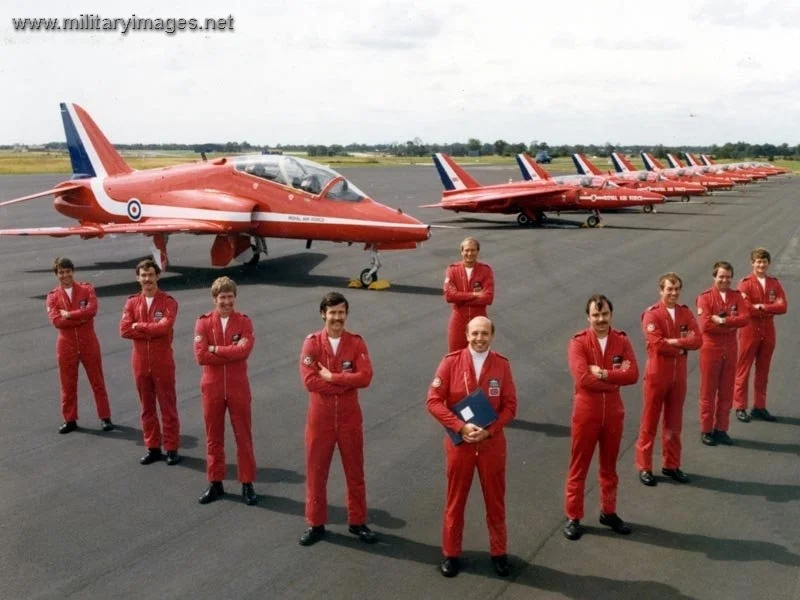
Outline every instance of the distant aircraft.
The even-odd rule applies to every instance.
[[[736,167],[746,169],[750,168],[763,171],[768,175],[774,175],[790,173],[792,170],[781,167],[777,167],[769,163],[747,162],[741,162],[737,163],[729,163]],[[701,154],[700,157],[703,164],[707,166],[712,166],[716,164],[710,157],[709,155]]]
[[[74,226],[0,230],[0,235],[46,235],[56,237],[79,235],[84,239],[99,238],[109,234],[142,234],[151,238],[153,259],[165,270],[167,265],[167,243],[169,235],[179,233],[215,236],[211,248],[211,264],[224,267],[233,260],[254,265],[267,250],[266,237],[305,239],[307,249],[313,240],[364,244],[371,253],[371,265],[361,272],[356,285],[386,287],[387,282],[378,282],[379,250],[410,249],[429,238],[431,228],[403,212],[375,202],[339,173],[308,160],[285,155],[240,156],[139,171],[128,166],[84,109],[77,105],[61,103],[60,107],[73,171],[73,178],[45,191],[0,203],[4,206],[51,195],[55,197],[54,207],[59,212],[80,222]]]
[[[433,155],[433,160],[445,188],[440,203],[421,206],[425,208],[440,208],[457,212],[517,214],[517,223],[522,226],[541,226],[546,212],[579,211],[590,211],[591,215],[586,220],[587,227],[597,227],[601,222],[599,210],[663,203],[664,197],[660,195],[608,186],[597,188],[588,188],[572,185],[559,184],[549,181],[528,181],[482,186],[446,154],[438,153]]]
[[[684,167],[674,168],[665,168],[651,153],[641,152],[640,155],[645,166],[648,171],[652,171],[677,180],[688,181],[701,184],[710,191],[719,191],[732,189],[735,184],[731,179],[721,176],[705,175],[694,172]]]
[[[667,159],[671,168],[685,168],[693,172],[706,175],[719,176],[727,177],[737,184],[747,184],[753,181],[752,177],[742,172],[727,168],[723,165],[705,166],[697,164],[691,164],[685,165],[676,157],[670,153],[667,153]]]
[[[658,193],[668,197],[678,197],[688,202],[690,196],[704,195],[708,190],[698,183],[684,182],[668,179],[655,173],[650,173],[646,171],[637,171],[628,162],[627,166],[618,159],[615,161],[612,153],[612,161],[617,171],[615,175],[608,174],[612,181],[621,186]],[[571,156],[578,172],[584,174],[602,174],[599,168],[590,161],[585,155],[576,153]],[[626,170],[629,166],[630,170]]]

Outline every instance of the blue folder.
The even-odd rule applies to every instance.
[[[467,423],[473,424],[483,428],[486,427],[497,420],[497,414],[491,405],[487,397],[481,388],[477,389],[451,407],[451,409],[459,418]],[[463,443],[463,439],[460,433],[455,432],[449,428],[445,428],[454,446]]]

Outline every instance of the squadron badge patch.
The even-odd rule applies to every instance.
[[[649,323],[646,328],[648,332],[652,332],[655,331],[655,327],[654,323]]]
[[[303,364],[307,366],[310,366],[313,362],[313,357],[309,355],[305,355],[303,359]]]
[[[433,380],[431,384],[431,387],[435,388],[439,388],[440,387],[442,382],[440,377],[436,376]]]

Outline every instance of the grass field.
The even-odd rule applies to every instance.
[[[0,151],[0,175],[21,174],[44,174],[71,173],[70,161],[67,152],[22,152]],[[313,159],[334,169],[350,166],[397,166],[413,164],[432,165],[430,157],[356,156],[344,156],[340,157],[318,157]],[[123,153],[126,162],[135,169],[146,169],[199,161],[200,157],[195,153],[183,153],[178,152],[154,156],[138,153]],[[514,157],[483,156],[458,158],[457,162],[466,165],[514,165]],[[574,172],[572,160],[567,157],[555,158],[550,165],[543,166],[550,171],[559,172]],[[787,167],[800,174],[800,161],[774,160],[773,165]],[[603,170],[613,170],[609,159],[602,157],[594,159],[597,166]],[[207,159],[211,160],[221,155],[209,154]],[[639,161],[635,160],[637,167]]]

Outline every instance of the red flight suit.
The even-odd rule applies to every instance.
[[[725,302],[717,289],[713,287],[699,294],[696,301],[699,324],[702,332],[703,344],[700,353],[700,418],[701,432],[710,433],[716,430],[727,432],[729,425],[733,394],[737,360],[737,329],[745,326],[750,322],[749,308],[745,299],[737,290],[731,289],[727,290]],[[714,315],[721,316],[725,314],[726,324],[717,324],[710,318]]]
[[[308,335],[304,341],[299,362],[300,377],[309,394],[309,402],[305,432],[307,482],[305,516],[311,527],[323,525],[327,522],[327,482],[334,449],[338,445],[346,480],[348,523],[352,525],[365,525],[367,517],[366,489],[364,473],[363,434],[363,420],[358,398],[358,389],[368,387],[372,380],[373,369],[365,342],[360,335],[343,330],[336,353],[334,352],[325,329]],[[332,373],[332,382],[325,381],[319,374],[320,363]]]
[[[242,483],[254,482],[256,468],[253,448],[251,422],[251,395],[247,369],[247,360],[254,346],[254,334],[251,320],[244,314],[234,311],[230,315],[224,334],[220,315],[216,310],[200,316],[196,321],[194,344],[196,360],[203,368],[201,380],[201,391],[207,441],[207,475],[209,481],[222,481],[225,477],[226,467],[224,449],[225,411],[229,413],[236,443],[238,480]],[[215,352],[209,352],[209,346],[216,346]],[[243,339],[247,342],[242,344],[238,343]]]
[[[102,420],[110,419],[110,407],[102,369],[102,359],[100,346],[94,330],[93,321],[98,309],[98,303],[92,284],[73,282],[72,301],[60,285],[49,292],[46,301],[48,316],[51,322],[58,329],[58,335],[56,348],[61,388],[61,407],[64,421],[76,421],[78,417],[77,393],[78,383],[78,363],[83,364],[94,396],[98,417]],[[63,318],[60,313],[61,309],[69,312],[69,318]]]
[[[124,338],[133,340],[133,349],[131,357],[132,371],[142,407],[141,418],[145,447],[161,449],[162,441],[157,408],[160,408],[163,425],[163,443],[166,451],[177,451],[180,439],[176,392],[175,369],[172,346],[174,325],[178,311],[178,302],[171,296],[158,289],[152,300],[149,310],[143,292],[130,296],[126,302],[120,324],[120,335]]]
[[[601,493],[601,509],[604,514],[615,514],[618,479],[616,468],[624,421],[624,407],[619,390],[620,386],[632,385],[637,382],[639,374],[637,361],[631,344],[624,332],[610,329],[604,353],[595,334],[591,329],[585,329],[571,338],[568,348],[568,358],[569,368],[575,383],[575,392],[571,426],[572,450],[565,490],[565,511],[568,519],[579,520],[584,517],[584,498],[585,482],[595,447],[599,444],[599,474]],[[594,376],[589,369],[590,365],[596,365],[608,371],[608,379],[601,380]]]
[[[683,409],[687,388],[687,358],[689,350],[698,350],[702,345],[702,335],[691,310],[685,305],[676,304],[674,321],[663,301],[646,309],[642,316],[642,328],[646,339],[647,359],[644,378],[642,415],[639,435],[636,445],[636,469],[651,471],[654,443],[663,407],[662,444],[662,467],[676,470],[681,464],[681,438]],[[674,346],[666,342],[667,339],[677,339],[678,343]]]
[[[445,301],[453,305],[448,327],[448,352],[453,352],[467,347],[466,327],[470,320],[478,316],[487,316],[487,306],[492,304],[494,299],[494,276],[491,266],[477,261],[469,278],[462,261],[447,266],[443,288]],[[481,289],[481,295],[475,296],[473,292]]]
[[[478,387],[482,389],[498,416],[497,420],[486,428],[491,435],[482,442],[454,444],[448,436],[443,437],[446,462],[447,491],[442,534],[442,546],[444,557],[457,557],[461,555],[465,507],[476,467],[481,485],[486,511],[486,520],[490,541],[490,552],[493,557],[507,554],[507,535],[505,501],[506,479],[506,441],[503,429],[516,415],[517,397],[509,360],[490,349],[481,370],[480,377],[476,376],[469,347],[456,352],[447,354],[440,363],[429,389],[426,403],[428,412],[448,429],[458,433],[465,424],[450,408]]]
[[[744,410],[748,409],[748,395],[750,368],[755,360],[754,393],[754,409],[766,409],[766,393],[771,359],[776,343],[776,334],[773,320],[775,315],[786,314],[788,307],[786,295],[777,278],[768,275],[763,288],[755,275],[751,274],[741,280],[737,288],[747,301],[750,308],[751,323],[740,329],[738,341],[740,348],[736,371],[734,394],[734,408]],[[757,304],[763,304],[763,311],[753,307]]]

